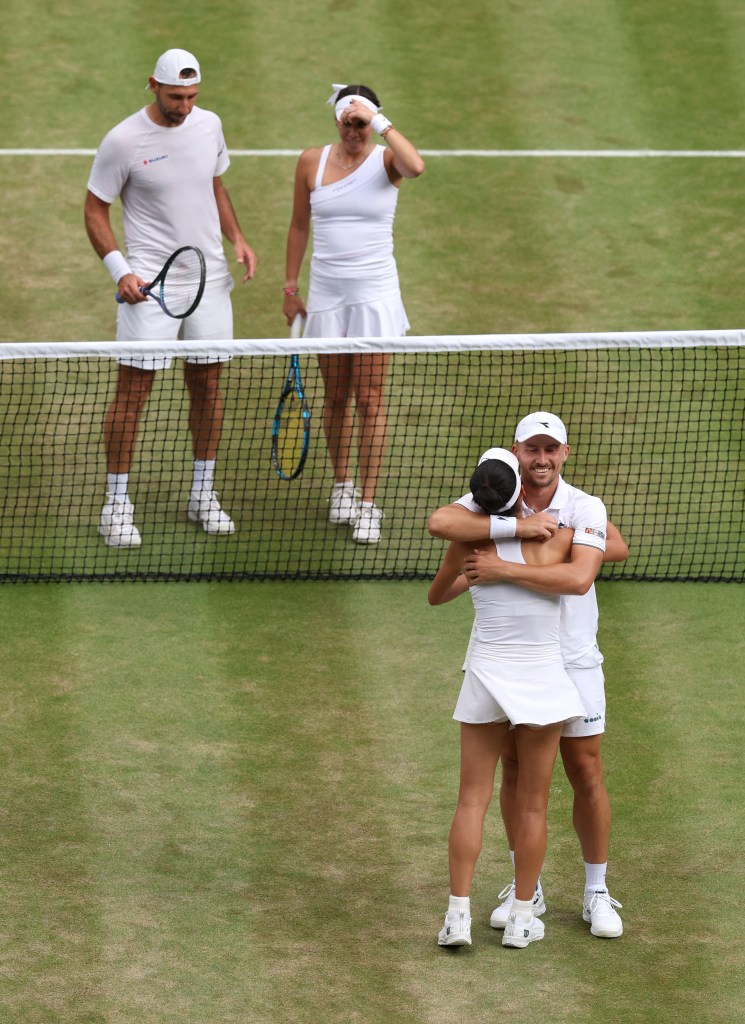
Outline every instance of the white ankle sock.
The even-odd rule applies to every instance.
[[[107,473],[107,489],[106,494],[119,501],[125,501],[128,497],[128,474]]]
[[[193,475],[192,492],[211,491],[214,489],[214,483],[215,459],[207,460],[194,459],[193,464]]]
[[[586,891],[593,891],[606,888],[606,881],[607,863],[597,864],[593,864],[585,862],[584,864],[586,875],[586,882],[585,887]]]
[[[512,911],[516,913],[521,920],[533,918],[533,911],[532,900],[523,901],[514,898],[512,906]]]
[[[462,897],[449,895],[448,913],[457,913],[464,912],[470,916],[470,897]]]

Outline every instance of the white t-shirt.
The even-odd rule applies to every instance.
[[[603,658],[597,645],[598,609],[594,584],[585,595],[565,595],[561,597],[560,639],[563,663],[566,667],[589,668],[602,664]],[[574,530],[573,544],[581,544],[605,551],[607,527],[607,513],[602,500],[568,484],[560,477],[550,505],[544,511],[556,518],[560,527],[570,528]],[[471,511],[483,513],[483,509],[473,501],[473,495],[469,493],[456,501]],[[523,503],[523,516],[534,514],[534,510]]]
[[[184,245],[195,245],[205,254],[208,283],[229,283],[231,277],[223,248],[218,209],[214,194],[213,179],[223,174],[230,163],[219,116],[195,106],[181,126],[165,127],[155,124],[143,108],[114,127],[104,138],[94,160],[87,188],[103,202],[110,203],[121,197],[127,258],[134,272],[147,281],[154,278],[171,252]]]

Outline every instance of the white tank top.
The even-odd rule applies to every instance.
[[[475,611],[476,642],[501,646],[506,657],[520,659],[522,651],[532,657],[539,653],[542,658],[555,652],[560,656],[559,632],[561,608],[560,597],[540,594],[510,583],[493,583],[469,588]],[[497,553],[503,560],[525,565],[519,538],[496,542]]]
[[[353,173],[339,181],[326,185],[321,184],[331,148],[329,144],[322,150],[314,189],[310,195],[314,243],[311,267],[314,273],[323,277],[355,279],[395,275],[397,271],[393,253],[393,225],[399,190],[390,181],[384,162],[385,146],[376,146],[363,163]]]

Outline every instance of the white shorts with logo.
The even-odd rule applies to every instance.
[[[142,303],[119,305],[117,319],[117,341],[165,341],[180,340],[195,341],[228,340],[233,338],[233,313],[230,295],[233,285],[232,279],[228,284],[219,283],[207,284],[199,306],[188,318],[181,320],[168,317],[153,297]],[[118,363],[146,370],[167,369],[171,364],[171,357],[156,355],[150,356],[139,354],[130,358],[119,358]],[[206,364],[229,361],[229,358],[215,359],[194,355],[188,362]]]
[[[564,724],[561,737],[578,737],[591,736],[604,733],[606,722],[606,701],[604,687],[604,677],[602,666],[598,665],[589,668],[565,667],[568,674],[575,686],[586,710],[586,716]]]

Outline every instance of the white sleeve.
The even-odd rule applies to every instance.
[[[112,130],[104,139],[95,156],[88,183],[88,190],[104,202],[111,204],[118,198],[129,175],[129,159],[124,147],[118,143],[117,138]]]
[[[579,544],[596,548],[603,552],[605,551],[607,531],[607,514],[604,504],[599,498],[583,493],[575,502],[571,515],[566,525],[574,529],[573,544]]]

